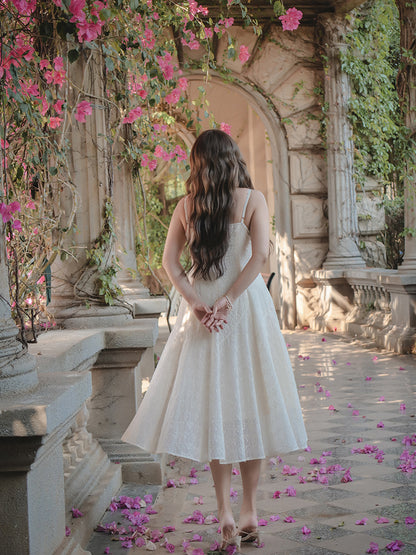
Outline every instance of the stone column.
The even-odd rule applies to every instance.
[[[23,346],[16,338],[18,331],[17,327],[11,317],[9,291],[8,272],[6,262],[6,253],[4,239],[4,226],[0,221],[0,335],[0,397],[7,394],[13,394],[26,391],[35,387],[38,383],[38,378],[34,358],[28,354]]]
[[[81,328],[114,325],[131,318],[129,310],[123,306],[108,306],[100,301],[97,286],[98,268],[86,266],[86,250],[91,249],[103,229],[105,199],[112,196],[112,176],[106,137],[107,133],[103,75],[104,67],[101,51],[84,49],[75,63],[71,64],[69,73],[70,91],[70,102],[75,106],[82,100],[88,100],[92,106],[92,114],[86,116],[86,123],[79,122],[72,116],[71,126],[66,138],[70,142],[68,179],[73,185],[72,192],[68,187],[66,196],[61,200],[62,226],[76,202],[76,213],[73,228],[66,236],[65,247],[75,256],[54,262],[52,269],[52,302],[49,308],[59,325],[69,328]],[[103,262],[101,270],[113,260],[114,248],[110,246]]]
[[[140,298],[144,298],[149,297],[149,290],[141,283],[137,268],[135,245],[136,211],[136,204],[134,186],[131,169],[123,158],[114,163],[114,186],[113,190],[114,208],[114,213],[116,224],[117,243],[116,248],[117,255],[121,269],[118,275],[118,281],[128,301],[131,297]]]
[[[351,93],[348,76],[341,71],[340,54],[346,47],[344,37],[347,31],[347,20],[343,16],[324,14],[319,18],[324,34],[323,40],[328,61],[328,72],[325,79],[325,97],[328,104],[327,153],[328,177],[328,191],[329,251],[322,267],[331,270],[365,266],[356,242],[358,234],[358,223],[356,205],[355,185],[353,179],[353,158],[354,154],[351,127],[347,117],[348,103]]]

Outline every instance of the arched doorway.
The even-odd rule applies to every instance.
[[[273,279],[271,292],[283,328],[294,328],[296,324],[296,290],[289,183],[289,167],[287,139],[278,115],[261,93],[239,78],[231,82],[226,82],[220,77],[212,74],[208,83],[201,74],[191,73],[186,76],[190,83],[189,96],[193,99],[198,98],[198,87],[204,86],[209,104],[209,109],[214,115],[217,122],[224,122],[231,125],[231,134],[239,145],[248,165],[255,187],[263,192],[268,203],[270,216],[270,232],[273,249],[266,272],[275,272],[277,276]],[[193,107],[200,109],[201,124],[204,129],[210,127],[210,122],[203,114],[205,106]]]

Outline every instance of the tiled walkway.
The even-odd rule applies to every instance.
[[[402,554],[416,554],[416,526],[412,527],[412,519],[416,519],[416,357],[395,355],[368,349],[328,334],[323,335],[308,331],[284,332],[295,373],[309,438],[310,452],[296,453],[264,462],[258,501],[259,516],[266,525],[261,527],[263,547],[260,551],[254,546],[243,546],[241,552],[248,555],[297,554],[365,554],[372,544],[377,544],[380,555],[401,549]],[[195,534],[202,536],[202,541],[192,541],[185,553],[197,555],[209,553],[210,546],[219,538],[216,524],[184,523],[185,518],[200,510],[204,518],[215,513],[215,496],[210,472],[203,470],[204,465],[177,459],[172,468],[165,464],[164,487],[168,480],[173,480],[177,487],[161,488],[153,505],[158,514],[150,515],[150,530],[162,530],[164,526],[174,526],[176,531],[166,533],[167,542],[175,546],[175,553],[184,553],[183,541],[192,539]],[[144,547],[122,548],[121,542],[110,541],[109,535],[96,533],[87,547],[93,555],[103,554],[107,545],[111,554],[126,553],[130,555],[146,552]],[[240,476],[236,475],[232,479],[234,510],[237,519],[242,488]],[[126,485],[123,492],[133,496],[156,492],[154,488],[139,488]],[[107,512],[103,521],[117,521],[127,526],[128,522],[119,512]],[[190,471],[194,465],[198,483],[191,484]],[[164,539],[156,544],[158,552],[165,553]],[[186,485],[179,485],[181,477],[186,477]],[[284,522],[291,516],[294,522]]]

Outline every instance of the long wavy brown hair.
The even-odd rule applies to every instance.
[[[254,188],[244,160],[237,144],[229,135],[218,129],[206,130],[198,136],[191,150],[190,159],[191,172],[185,186],[190,197],[190,230],[189,247],[192,260],[192,275],[206,279],[216,279],[224,274],[224,265],[223,260],[229,244],[229,227],[234,188]]]

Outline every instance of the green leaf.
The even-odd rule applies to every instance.
[[[49,169],[49,171],[50,175],[54,176],[57,175],[58,171],[56,167],[52,166]]]
[[[113,71],[115,66],[114,67],[114,63],[112,59],[113,58],[107,57],[105,59],[105,63],[106,67],[109,71]]]
[[[99,16],[102,21],[104,21],[108,20],[111,15],[111,9],[105,8],[99,12]]]

